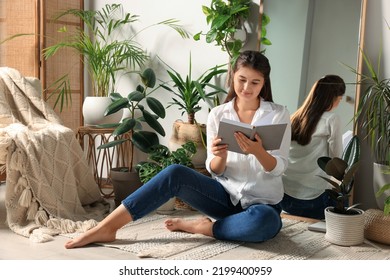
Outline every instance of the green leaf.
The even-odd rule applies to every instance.
[[[153,132],[147,131],[137,131],[133,133],[132,139],[131,139],[135,146],[141,151],[145,153],[148,153],[151,147],[155,145],[159,144],[159,140],[157,134]]]
[[[106,109],[104,113],[104,116],[110,115],[117,112],[122,109],[126,108],[128,104],[128,102],[126,98],[121,98],[110,104]]]
[[[125,118],[122,123],[121,122],[117,128],[116,128],[112,134],[114,136],[118,136],[128,132],[134,129],[134,128],[136,124],[136,120],[135,120],[131,118]]]
[[[201,37],[202,32],[200,32],[196,34],[193,36],[193,38],[195,41],[199,41],[200,39],[200,35]]]
[[[321,157],[317,159],[317,163],[320,168],[324,171],[325,171],[326,164],[332,159],[329,157]]]
[[[156,77],[155,73],[151,68],[147,68],[140,74],[141,78],[141,79],[143,83],[146,87],[153,88],[155,85],[156,81]]]
[[[112,102],[114,102],[123,98],[123,96],[119,93],[114,92],[116,93],[111,93],[109,96]]]
[[[390,183],[388,184],[386,184],[381,187],[376,193],[376,197],[379,197],[385,193],[383,192],[390,190]]]
[[[358,136],[354,135],[348,143],[342,154],[342,159],[347,162],[348,166],[351,166],[357,162],[360,158],[360,144]]]
[[[146,101],[149,107],[153,112],[154,113],[161,118],[165,118],[166,114],[165,108],[164,107],[160,101],[153,97],[148,97],[147,96]]]
[[[132,102],[133,101],[137,102],[141,101],[144,97],[144,94],[138,91],[134,91],[130,93],[127,97],[128,102]]]
[[[128,139],[117,139],[119,140],[114,140],[102,145],[98,146],[97,149],[101,149],[110,148],[121,144],[127,141],[131,141]]]
[[[348,167],[348,163],[343,160],[340,158],[336,157],[334,158],[333,158],[326,164],[325,169],[326,174],[327,174],[334,177],[335,178],[340,181],[344,178],[345,171]]]
[[[146,122],[152,128],[158,133],[163,136],[165,136],[165,131],[164,129],[154,116],[147,111],[145,110],[142,111],[143,115],[143,116]]]

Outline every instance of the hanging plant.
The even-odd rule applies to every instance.
[[[240,29],[245,30],[244,22],[248,19],[251,0],[230,0],[226,1],[220,0],[212,0],[210,6],[202,6],[202,10],[206,17],[207,24],[210,24],[210,29],[207,33],[199,32],[192,37],[197,41],[200,40],[201,35],[206,36],[206,43],[214,43],[218,46],[220,46],[222,50],[227,52],[233,62],[236,57],[237,57],[244,43],[241,39],[235,37],[235,33]]]

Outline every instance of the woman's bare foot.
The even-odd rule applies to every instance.
[[[132,217],[123,204],[121,204],[95,227],[87,231],[81,235],[65,243],[65,247],[67,249],[80,247],[96,242],[113,242],[116,238],[116,231],[131,221],[132,221]]]
[[[179,218],[175,218],[166,220],[165,223],[166,228],[171,231],[182,231],[190,233],[197,233],[212,237],[213,237],[212,228],[214,223],[208,218],[207,217],[203,217],[195,220],[187,220]]]
[[[115,241],[116,237],[116,231],[110,231],[105,228],[97,226],[91,229],[69,241],[65,243],[65,248],[68,249],[80,247],[82,247],[89,244],[97,242],[111,242]]]

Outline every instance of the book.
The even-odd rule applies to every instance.
[[[313,231],[326,233],[326,225],[325,221],[320,221],[309,225],[308,228],[308,230]]]
[[[243,153],[238,144],[234,136],[234,132],[241,132],[249,138],[254,141],[256,132],[262,140],[263,146],[266,150],[277,150],[280,148],[281,144],[287,125],[287,123],[277,124],[271,124],[253,125],[240,122],[223,118],[220,122],[218,130],[218,135],[222,140],[221,144],[228,144],[228,150],[234,152]]]

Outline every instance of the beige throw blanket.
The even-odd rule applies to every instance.
[[[42,91],[39,80],[32,78],[25,78],[15,69],[0,67],[0,163],[7,172],[6,187],[6,198],[7,222],[11,230],[24,236],[29,237],[37,242],[43,242],[49,240],[52,235],[67,232],[84,231],[93,226],[106,215],[109,210],[109,204],[102,199],[95,180],[73,131],[62,125],[61,121],[54,111],[42,100]]]

